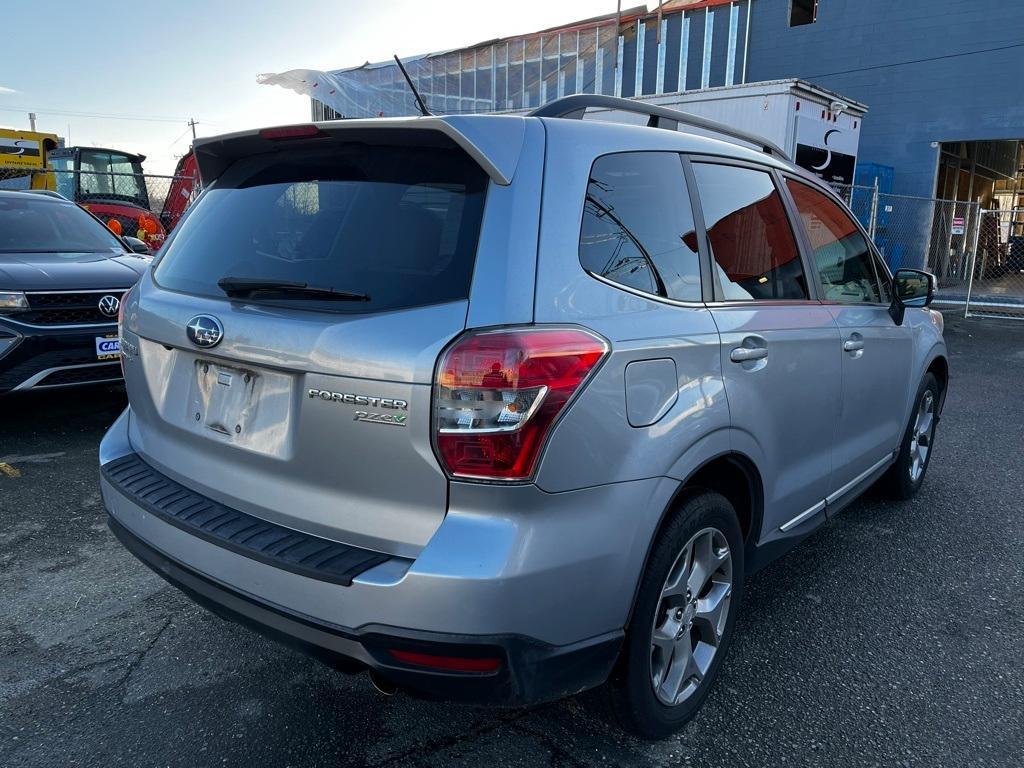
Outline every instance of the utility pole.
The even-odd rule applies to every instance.
[[[196,132],[195,127],[197,124],[194,118],[190,118],[188,124],[191,129],[193,138],[193,144],[196,139]]]
[[[32,132],[36,132],[36,113],[32,112],[29,112],[28,117],[29,115],[30,129]]]

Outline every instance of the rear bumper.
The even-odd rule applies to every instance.
[[[97,361],[95,338],[117,333],[116,324],[79,328],[47,328],[0,322],[0,393],[10,391],[120,381],[122,377],[119,361]]]
[[[157,551],[111,517],[107,521],[114,534],[133,555],[196,602],[223,617],[348,672],[371,669],[403,690],[428,698],[513,706],[560,698],[600,684],[606,679],[616,658],[622,638],[621,632],[567,646],[553,646],[515,635],[485,637],[449,635],[378,626],[358,632],[334,626],[265,603],[217,583]],[[415,668],[400,664],[389,654],[392,649],[444,656],[501,658],[501,667],[494,673],[449,673]]]
[[[654,530],[677,482],[658,478],[549,495],[536,487],[451,483],[446,518],[416,558],[389,557],[341,582],[294,570],[187,530],[151,507],[166,490],[148,498],[118,486],[110,471],[136,450],[128,440],[129,409],[111,428],[100,447],[101,486],[112,527],[138,557],[203,603],[315,655],[372,669],[422,695],[519,705],[570,694],[603,682],[611,670]],[[422,653],[456,656],[497,655],[504,661],[496,675],[444,674],[401,666],[387,651],[409,641]],[[235,522],[203,522],[214,534],[231,536]],[[185,501],[174,501],[170,511],[177,511]]]

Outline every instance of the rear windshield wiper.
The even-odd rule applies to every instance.
[[[362,293],[340,290],[329,287],[311,286],[303,282],[288,281],[257,278],[226,277],[219,279],[217,285],[230,297],[249,297],[258,293],[295,296],[295,297],[346,301],[370,301],[370,296]]]

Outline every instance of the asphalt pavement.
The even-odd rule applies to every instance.
[[[782,765],[1007,766],[1024,762],[1024,322],[946,317],[953,381],[925,486],[913,501],[894,505],[870,494],[791,553],[748,581],[733,647],[703,711],[676,737],[656,744],[633,740],[594,718],[584,701],[569,700],[526,710],[494,710],[381,696],[364,676],[348,677],[201,610],[131,557],[108,532],[98,490],[96,450],[103,431],[125,404],[120,390],[60,391],[0,399],[0,766],[465,766],[778,766]]]

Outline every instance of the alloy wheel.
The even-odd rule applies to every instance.
[[[693,694],[707,675],[721,644],[728,617],[733,588],[732,555],[725,534],[715,528],[705,528],[694,535],[681,550],[671,568],[663,586],[653,625],[651,645],[651,683],[659,702],[669,706],[679,705]]]

